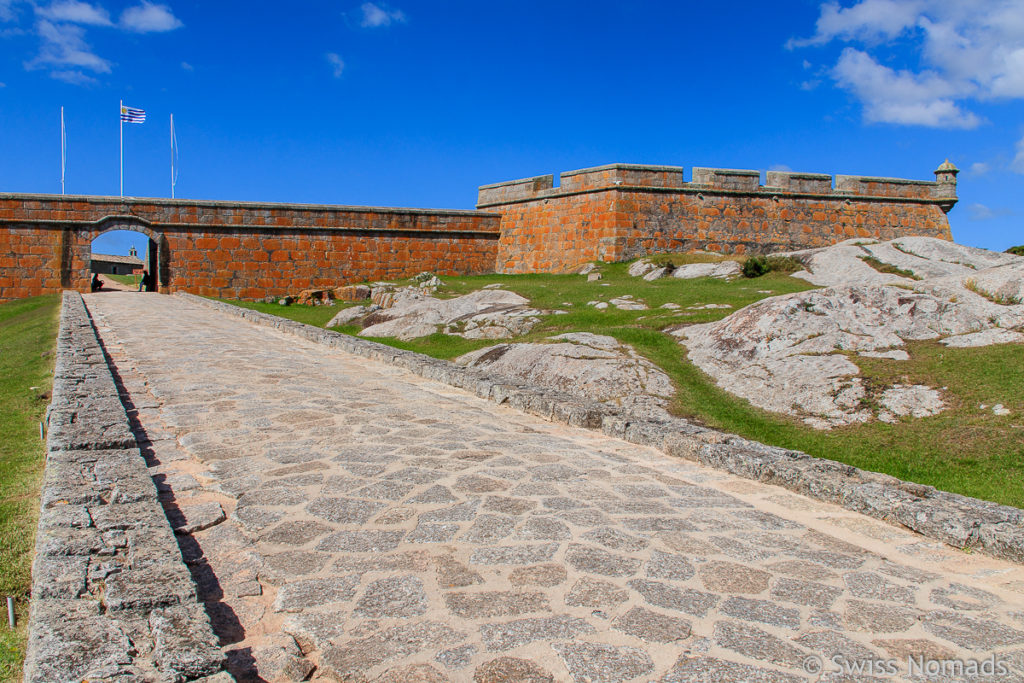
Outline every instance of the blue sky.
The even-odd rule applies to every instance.
[[[876,0],[745,2],[411,2],[262,2],[0,0],[0,192],[60,192],[59,109],[64,105],[68,135],[68,193],[118,194],[118,101],[147,110],[146,124],[125,126],[125,193],[134,196],[170,196],[168,115],[174,114],[181,153],[177,196],[186,198],[454,208],[473,208],[477,185],[613,162],[664,164],[701,166],[873,175],[933,179],[932,171],[947,157],[960,167],[960,202],[949,215],[956,240],[998,250],[1024,242],[1024,0]]]

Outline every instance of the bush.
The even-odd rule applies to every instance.
[[[796,258],[789,256],[758,256],[749,257],[744,263],[742,269],[743,275],[748,278],[754,278],[759,277],[769,272],[792,273],[804,268],[803,264]]]
[[[751,278],[759,277],[769,272],[769,268],[767,260],[764,256],[754,256],[747,259],[742,266],[742,273],[744,277]]]
[[[1024,245],[1017,246],[1011,247],[1005,251],[1008,253],[1017,255],[1024,256]]]
[[[766,260],[770,271],[789,274],[804,269],[803,263],[794,257],[788,256],[768,256]]]
[[[664,258],[660,259],[653,259],[651,262],[655,268],[664,268],[666,276],[670,275],[675,270],[676,266],[670,258]]]

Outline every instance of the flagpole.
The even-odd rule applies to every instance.
[[[65,180],[66,158],[66,135],[64,115],[64,108],[62,105],[61,110],[61,186],[62,190],[61,194],[65,195]]]
[[[175,176],[174,171],[175,161],[174,157],[175,137],[174,129],[173,112],[170,115],[170,136],[171,158],[171,198],[174,199],[175,195]]]
[[[123,198],[123,117],[122,113],[123,107],[123,99],[119,103],[119,116],[120,138],[120,197]]]

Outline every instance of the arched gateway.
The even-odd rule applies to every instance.
[[[96,270],[90,265],[95,240],[103,234],[118,231],[124,231],[138,234],[146,238],[148,243],[148,248],[143,251],[147,260],[143,262],[142,267],[148,272],[154,274],[152,287],[150,291],[160,291],[161,281],[166,286],[168,273],[166,255],[167,245],[163,235],[141,220],[134,216],[110,216],[100,221],[97,225],[95,230],[90,234],[83,233],[83,238],[88,239],[89,251],[86,255],[87,265],[90,274]]]

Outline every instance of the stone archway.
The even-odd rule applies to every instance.
[[[149,261],[144,267],[155,275],[152,291],[167,293],[169,282],[169,270],[168,247],[166,237],[149,222],[136,216],[126,215],[110,215],[78,230],[77,262],[82,264],[86,285],[91,276],[89,272],[92,244],[94,240],[102,234],[114,231],[127,231],[141,234],[147,238],[150,244]]]

